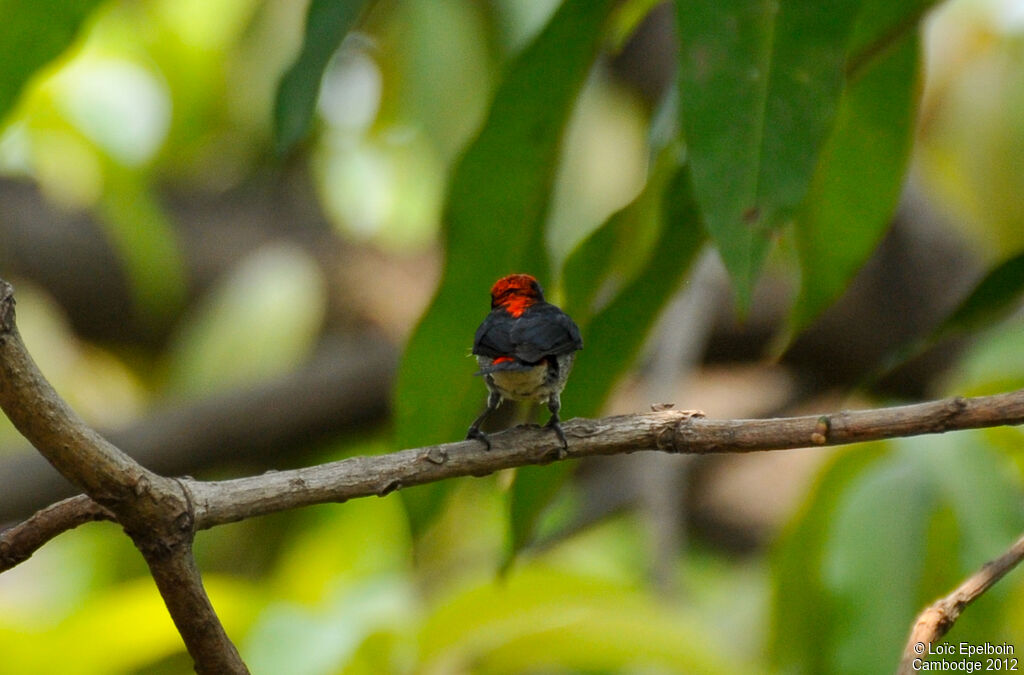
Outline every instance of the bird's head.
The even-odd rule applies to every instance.
[[[521,315],[526,308],[538,302],[544,302],[542,290],[538,282],[533,276],[526,274],[514,274],[503,277],[494,283],[491,290],[491,309],[502,307],[511,315],[517,317]]]

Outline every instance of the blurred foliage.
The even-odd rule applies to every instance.
[[[268,244],[237,264],[186,317],[181,331],[173,337],[167,355],[167,389],[171,394],[182,396],[214,393],[291,371],[302,363],[310,352],[320,332],[327,301],[324,278],[314,260],[302,249],[289,244]],[[253,294],[252,289],[263,289]]]
[[[526,269],[546,283],[550,277],[543,247],[543,227],[554,179],[561,139],[573,102],[589,72],[611,3],[606,1],[570,0],[561,7],[535,41],[509,66],[508,73],[496,93],[487,122],[455,167],[445,213],[447,263],[438,293],[406,348],[396,387],[396,422],[398,447],[410,447],[457,438],[479,404],[479,384],[470,377],[473,365],[462,352],[449,346],[464,343],[466,308],[476,306],[480,288],[489,288],[494,279],[511,269]],[[419,531],[432,519],[450,486],[440,483],[404,491],[415,530]],[[446,392],[445,396],[423,396],[427,388]]]
[[[682,126],[691,160],[694,190],[709,232],[735,284],[738,308],[745,313],[771,239],[782,224],[791,219],[806,194],[820,149],[832,124],[844,84],[843,67],[848,55],[848,39],[862,3],[854,0],[826,4],[791,2],[772,3],[706,0],[682,4],[677,12],[679,39],[681,43],[679,89]]]
[[[1006,458],[991,450],[981,433],[973,432],[950,437],[902,440],[871,449],[859,448],[843,452],[828,468],[792,528],[776,548],[773,654],[780,668],[789,672],[853,673],[886,671],[899,660],[912,617],[937,597],[945,594],[988,560],[999,555],[1024,527],[1024,514],[1019,503],[1021,480]],[[955,628],[949,639],[974,643],[1005,641],[1018,644],[1024,635],[1011,627],[1004,605],[993,598],[1007,598],[1008,588],[995,589],[985,605],[972,606]]]
[[[309,5],[303,48],[299,56],[283,77],[279,86],[274,110],[275,132],[278,152],[282,154],[290,149],[307,134],[314,114],[322,77],[329,62],[345,37],[357,21],[368,2],[337,2],[333,0],[312,0]]]
[[[865,263],[886,230],[898,201],[913,136],[919,64],[917,35],[902,35],[895,45],[886,45],[894,52],[886,59],[865,61],[840,98],[835,125],[825,144],[808,188],[807,198],[796,216],[795,238],[799,255],[801,275],[814,283],[803,282],[791,316],[792,331],[799,332],[841,295],[853,274]],[[853,50],[862,55],[892,26],[894,9],[900,4],[881,1],[866,3],[852,34]]]
[[[17,58],[9,59],[4,68],[0,70],[0,119],[6,116],[17,100],[21,91],[36,72],[65,52],[90,12],[99,4],[98,0],[25,2],[17,0],[4,0],[0,5],[0,15],[5,16],[0,35],[0,42],[10,53],[17,54]]]
[[[982,394],[1024,387],[1020,318],[1024,155],[1024,23],[1010,1],[966,0],[889,2],[858,0],[831,3],[678,0],[673,22],[681,38],[678,82],[648,109],[606,67],[658,3],[645,0],[343,2],[339,0],[110,0],[101,3],[0,0],[0,170],[32,179],[55,205],[93,214],[117,253],[140,314],[171,336],[154,359],[81,342],[43,289],[18,280],[19,325],[43,370],[86,420],[106,428],[125,424],[161,397],[198,397],[288,371],[308,357],[328,317],[331,280],[307,252],[269,243],[234,263],[188,309],[181,233],[160,195],[163,186],[214,195],[235,187],[289,150],[288,162],[308,162],[322,209],[342,237],[406,254],[442,245],[445,264],[432,301],[408,339],[396,388],[394,433],[343,440],[319,452],[326,459],[459,439],[485,399],[467,350],[494,278],[512,271],[532,272],[581,325],[586,346],[563,398],[566,416],[597,416],[636,361],[664,309],[690,278],[690,264],[710,241],[732,277],[737,308],[748,310],[766,257],[780,237],[798,253],[785,263],[801,277],[787,328],[792,338],[839,298],[885,232],[908,172],[955,213],[989,270],[927,342],[956,334],[978,338],[939,393]],[[324,673],[715,672],[875,672],[891,670],[915,612],[1007,546],[1023,530],[1021,430],[1014,427],[843,449],[830,459],[768,557],[741,560],[697,542],[674,562],[680,595],[665,594],[648,579],[653,546],[638,514],[620,514],[568,536],[550,525],[577,517],[581,506],[564,485],[573,467],[560,463],[241,523],[199,535],[197,550],[213,602],[254,672]],[[170,674],[190,669],[179,640],[136,554],[117,528],[100,523],[63,535],[0,580],[0,671]],[[1024,644],[1024,582],[1009,576],[963,615],[949,639]],[[545,516],[549,537],[542,548],[529,547]],[[16,434],[4,425],[0,438],[6,448]]]

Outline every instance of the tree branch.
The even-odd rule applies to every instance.
[[[755,420],[710,420],[692,412],[668,410],[595,419],[573,419],[563,425],[570,447],[564,451],[549,429],[527,425],[491,435],[492,449],[487,451],[475,440],[410,449],[380,456],[356,457],[317,466],[225,481],[202,481],[166,478],[145,469],[84,424],[57,395],[32,362],[15,327],[11,287],[0,280],[0,405],[19,429],[59,471],[117,518],[143,555],[199,673],[243,673],[247,671],[206,596],[190,549],[195,531],[259,515],[324,502],[341,502],[358,497],[387,494],[398,489],[459,476],[483,476],[502,469],[571,458],[649,450],[693,454],[758,451],[842,444],[963,429],[1024,423],[1024,390],[980,398],[956,398],[906,406],[801,417]],[[58,504],[3,534],[11,565],[31,554],[44,540],[97,514],[82,496],[66,508]]]
[[[127,449],[138,463],[164,476],[193,475],[206,468],[241,461],[248,466],[273,466],[273,461],[285,458],[295,461],[296,453],[319,441],[384,423],[388,413],[391,386],[397,360],[393,345],[379,336],[367,333],[326,340],[304,367],[271,380],[204,398],[155,410],[127,428],[104,434],[116,447]],[[0,523],[23,519],[45,505],[76,493],[36,454],[6,447],[0,454],[0,485],[5,485],[4,497],[0,502]],[[202,429],[202,433],[182,434],[182,429]]]
[[[197,530],[250,517],[318,503],[340,502],[359,497],[387,494],[397,489],[460,476],[482,476],[504,469],[565,459],[648,450],[694,454],[747,452],[842,444],[967,429],[1024,423],[1024,389],[1009,393],[975,398],[956,398],[904,406],[787,418],[743,420],[717,420],[675,410],[592,419],[573,419],[562,425],[570,442],[568,450],[562,450],[550,430],[535,426],[523,426],[490,435],[493,447],[489,452],[477,441],[466,441],[399,451],[391,454],[368,457],[355,457],[316,466],[224,481],[186,481],[193,500]]]
[[[23,345],[15,324],[13,288],[6,282],[0,280],[0,406],[15,426],[59,472],[103,505],[114,505],[132,501],[134,492],[147,490],[150,484],[166,480],[144,469],[86,425],[55,391],[39,370]]]
[[[154,581],[166,604],[168,611],[194,662],[196,672],[202,675],[219,675],[248,674],[248,670],[236,648],[227,635],[206,593],[192,551],[192,536],[184,545],[167,548],[140,547],[148,565]]]
[[[44,508],[25,521],[0,533],[0,572],[5,571],[29,558],[33,553],[59,534],[88,522],[100,520],[116,520],[115,516],[106,508],[98,504],[86,495],[79,495],[61,501]]]
[[[986,563],[946,596],[940,598],[921,612],[916,619],[904,650],[898,674],[908,675],[921,669],[913,667],[916,659],[926,659],[925,654],[929,653],[928,647],[940,639],[950,630],[965,608],[984,593],[1024,559],[1024,536],[1021,536],[1007,551],[997,558]]]

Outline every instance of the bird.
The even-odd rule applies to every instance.
[[[481,440],[487,450],[491,449],[490,441],[480,427],[486,418],[505,400],[530,401],[546,405],[552,415],[545,426],[553,430],[564,449],[568,449],[568,443],[560,423],[559,413],[561,406],[560,395],[565,386],[575,359],[575,352],[584,348],[578,325],[558,307],[545,301],[541,287],[536,278],[528,274],[511,274],[498,279],[491,288],[491,311],[476,330],[472,351],[480,368],[474,375],[482,376],[489,392],[485,411],[470,425],[466,438]]]

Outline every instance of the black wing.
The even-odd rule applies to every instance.
[[[472,353],[495,358],[510,356],[527,363],[536,363],[547,356],[567,353],[581,349],[583,345],[579,330],[570,317],[557,307],[548,303],[539,303],[530,307],[517,319],[500,308],[493,310],[476,331]]]
[[[583,342],[578,328],[569,316],[557,307],[548,303],[538,303],[528,309],[512,327],[511,337],[516,346],[515,357],[528,362],[536,362],[550,355],[566,354],[583,348]]]
[[[515,352],[515,345],[512,341],[511,332],[515,319],[499,308],[492,311],[481,324],[476,331],[472,353],[476,355],[481,355],[493,358],[498,358],[502,356],[512,356]]]

